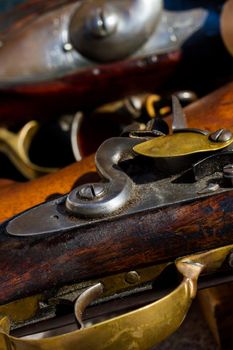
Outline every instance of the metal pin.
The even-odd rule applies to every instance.
[[[91,185],[86,185],[81,188],[78,192],[77,194],[81,199],[92,200],[99,198],[100,198],[104,195],[105,191],[105,189],[103,185],[99,184],[89,184]]]
[[[174,94],[172,97],[173,121],[172,128],[174,130],[187,128],[187,123],[186,118],[181,105],[178,99]]]
[[[125,281],[129,284],[135,284],[139,282],[140,281],[140,277],[139,274],[135,271],[131,271],[129,272],[128,272],[125,278]]]

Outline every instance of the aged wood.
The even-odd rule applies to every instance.
[[[104,275],[125,271],[150,264],[173,260],[178,256],[233,243],[232,229],[233,211],[233,191],[227,194],[218,195],[205,200],[181,205],[175,205],[163,210],[155,210],[126,217],[106,221],[80,229],[75,229],[67,234],[63,233],[41,237],[20,238],[10,237],[2,230],[0,240],[0,268],[2,272],[0,279],[0,304],[4,302],[76,281],[81,281]]]
[[[87,173],[95,171],[94,158],[93,156],[87,158],[81,162],[70,166],[62,170],[55,174],[51,175],[26,183],[10,183],[7,185],[0,180],[0,186],[2,183],[0,194],[1,211],[0,212],[0,221],[3,221],[16,214],[33,206],[45,201],[47,197],[55,193],[63,194],[70,191],[77,179],[78,179]],[[220,89],[186,108],[186,112],[188,123],[190,127],[200,127],[209,130],[215,130],[221,127],[226,127],[233,130],[233,82]],[[167,118],[168,122],[171,123],[171,118]]]
[[[46,289],[74,281],[92,278],[92,277],[134,268],[152,263],[173,259],[181,254],[188,254],[199,250],[212,248],[226,244],[233,243],[232,228],[233,210],[233,191],[226,194],[217,195],[210,198],[197,202],[180,205],[174,205],[161,211],[154,211],[135,215],[121,219],[116,219],[74,231],[68,234],[62,234],[45,237],[27,238],[15,238],[7,236],[2,232],[0,239],[0,269],[5,272],[0,277],[1,290],[0,295],[0,304],[8,301]],[[92,156],[88,161],[67,168],[54,175],[50,175],[26,184],[2,184],[0,195],[2,220],[8,217],[45,200],[49,195],[67,192],[74,186],[77,178],[94,169]],[[230,114],[233,109],[233,83],[226,87],[188,108],[186,112],[192,126],[202,126],[210,129],[215,127],[211,117],[216,118]],[[221,126],[232,126],[230,119],[226,117],[226,124],[222,122]],[[41,277],[38,285],[38,273]],[[195,117],[195,122],[191,119]],[[85,178],[81,179],[85,182]]]

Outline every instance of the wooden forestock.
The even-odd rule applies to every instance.
[[[210,198],[186,204],[171,206],[163,210],[156,210],[109,221],[90,226],[86,229],[78,229],[68,234],[60,234],[41,237],[23,238],[16,238],[5,235],[2,230],[0,237],[0,268],[1,272],[0,283],[0,300],[1,304],[57,286],[122,271],[127,271],[142,266],[171,259],[194,252],[233,243],[232,225],[233,219],[233,191],[226,194],[216,195]],[[54,175],[50,175],[26,184],[2,184],[0,193],[1,211],[1,220],[43,201],[51,194],[68,192],[80,175],[81,177],[87,172],[93,171],[93,159],[89,157],[87,161],[67,168]],[[210,130],[225,127],[233,128],[233,83],[189,107],[186,112],[188,117],[190,126],[202,127]]]

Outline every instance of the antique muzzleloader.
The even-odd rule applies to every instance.
[[[209,4],[205,7],[197,7],[192,4],[191,9],[185,11],[175,10],[167,10],[162,0],[96,1],[88,0],[51,1],[47,4],[42,0],[29,0],[11,12],[0,17],[0,90],[3,97],[0,101],[0,117],[10,121],[32,118],[51,118],[51,115],[63,112],[74,112],[79,108],[87,108],[90,104],[95,106],[131,94],[152,91],[163,86],[167,78],[178,70],[179,81],[193,72],[192,76],[186,79],[184,86],[195,78],[207,74],[210,81],[213,72],[221,68],[221,77],[223,82],[228,81],[232,58],[226,48],[231,52],[231,46],[228,39],[231,35],[230,20],[226,15],[229,11],[227,7],[222,11],[218,4]],[[213,53],[216,59],[212,61]],[[227,74],[222,73],[225,68]]]
[[[1,277],[1,313],[9,316],[13,322],[24,322],[38,314],[39,304],[46,311],[46,303],[51,306],[54,300],[74,302],[77,298],[75,311],[78,322],[84,306],[103,291],[104,298],[115,297],[134,289],[151,286],[151,282],[175,259],[178,271],[184,276],[183,282],[170,294],[158,301],[140,309],[84,329],[79,330],[64,336],[40,340],[28,340],[18,339],[7,335],[7,319],[2,319],[1,349],[46,349],[52,346],[69,349],[71,347],[108,349],[127,348],[132,344],[139,349],[150,349],[153,345],[167,336],[180,325],[192,299],[195,295],[197,278],[201,272],[212,278],[214,272],[221,272],[220,281],[230,279],[232,274],[226,263],[233,248],[232,229],[232,198],[231,167],[232,153],[231,149],[233,140],[230,130],[224,129],[214,132],[186,128],[179,104],[174,100],[175,123],[185,128],[174,130],[173,135],[164,135],[155,130],[149,130],[145,133],[131,133],[130,137],[111,139],[102,145],[97,153],[96,162],[98,169],[107,181],[83,185],[66,196],[44,204],[19,215],[2,225],[0,265],[4,273]],[[3,254],[7,247],[11,247],[7,254]],[[62,289],[63,285],[70,286]]]

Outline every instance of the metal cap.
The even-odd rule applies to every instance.
[[[97,62],[110,62],[126,58],[134,53],[142,47],[154,31],[158,23],[162,9],[162,0],[95,0],[86,0],[78,7],[71,19],[69,29],[69,39],[72,47],[84,56]]]

